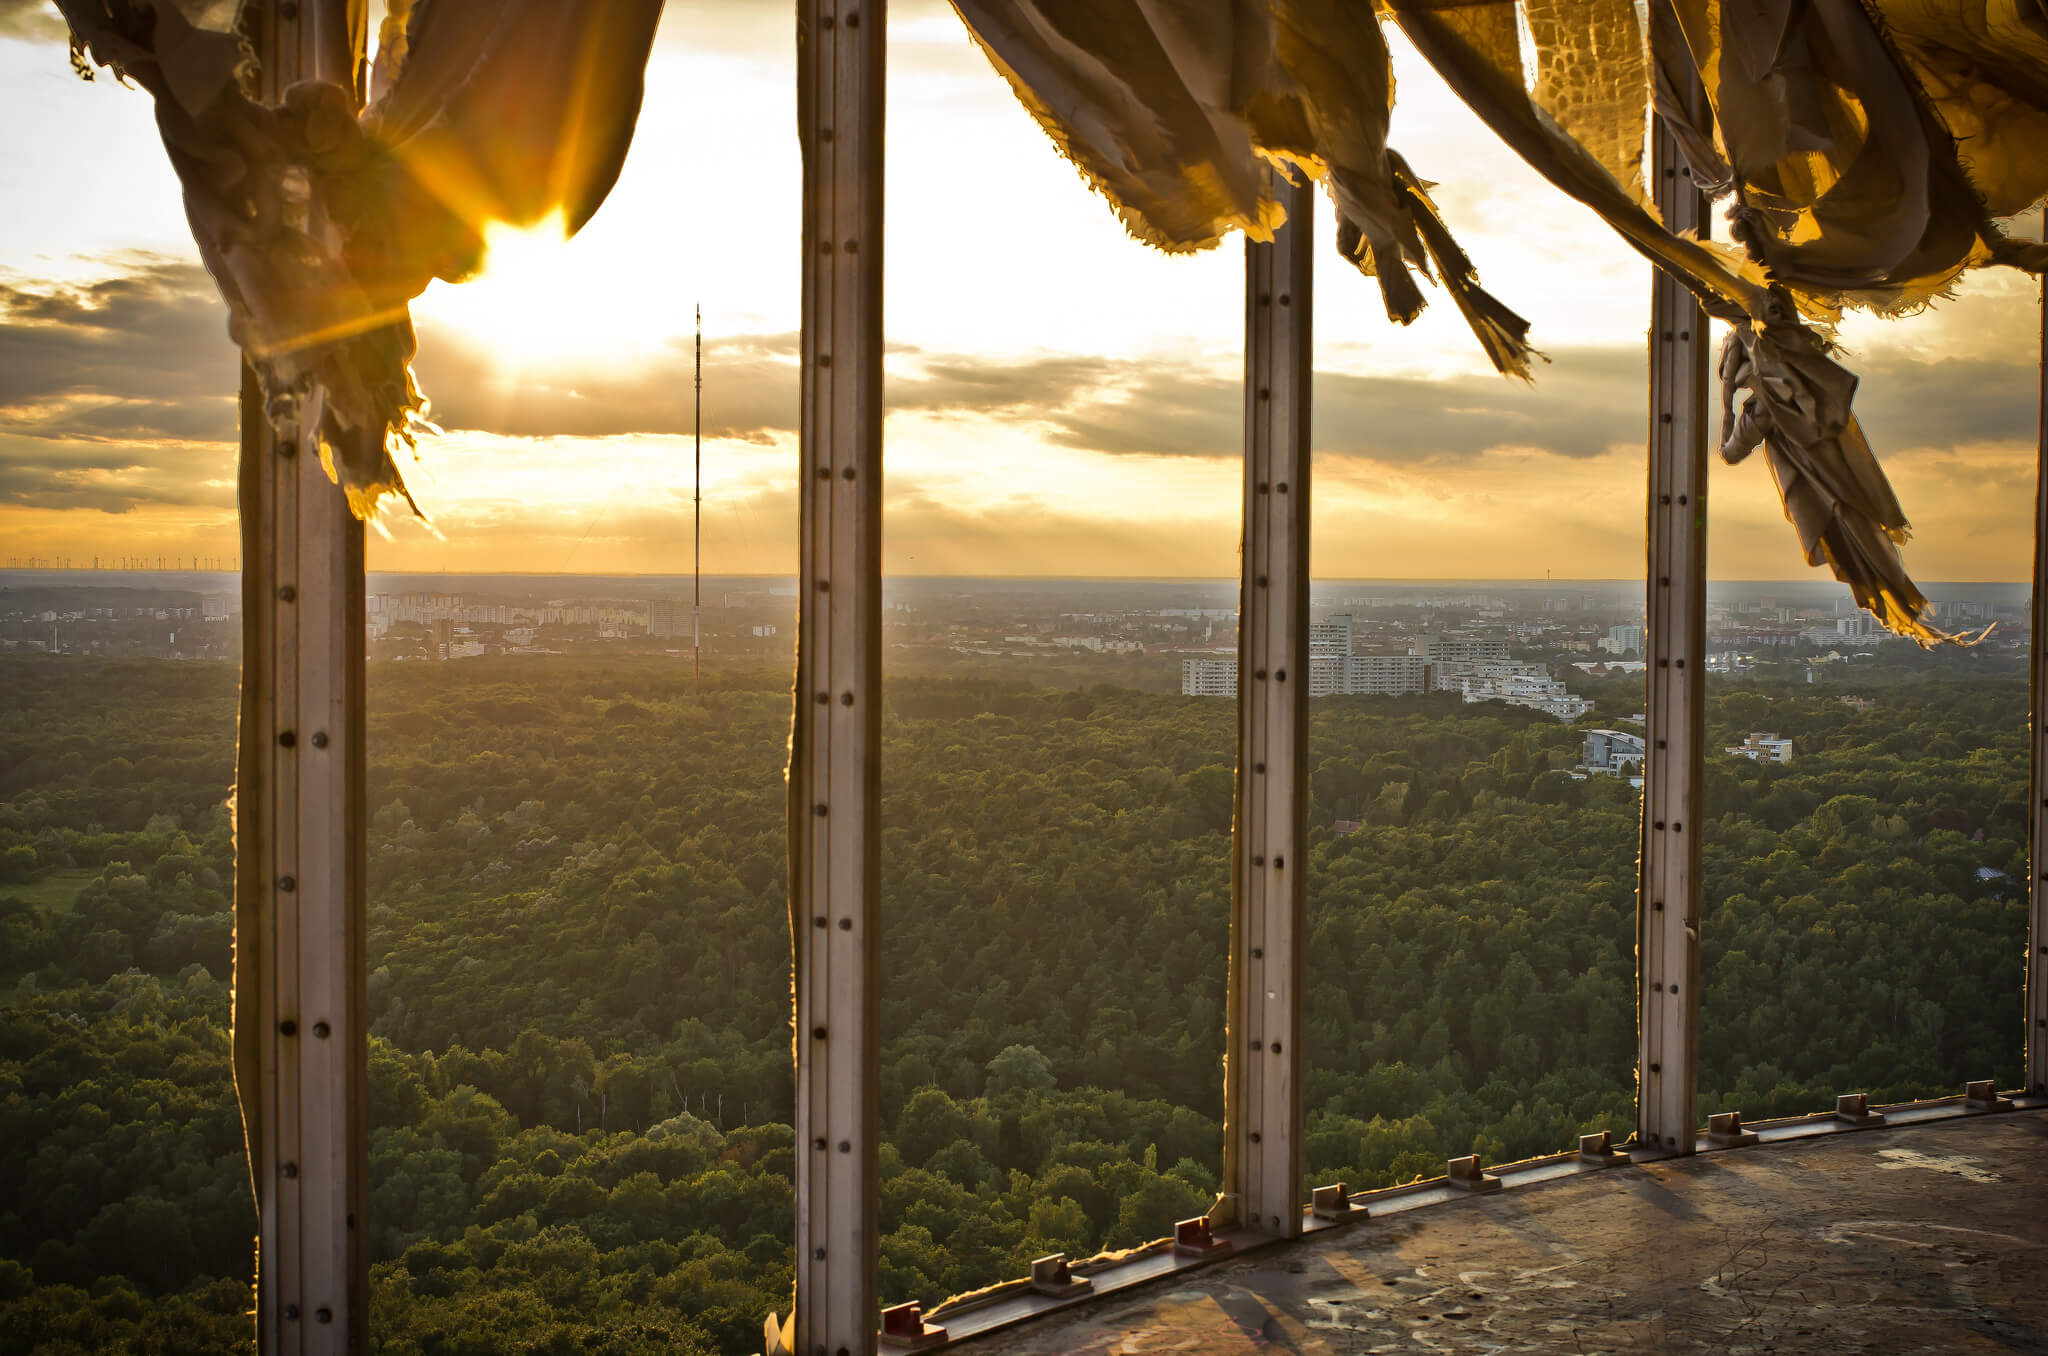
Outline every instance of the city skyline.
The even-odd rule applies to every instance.
[[[728,0],[672,4],[651,66],[647,117],[614,199],[568,247],[501,237],[486,278],[420,299],[421,377],[448,435],[425,442],[415,482],[440,534],[400,520],[370,546],[373,569],[666,573],[688,566],[688,316],[699,298],[706,309],[705,568],[765,575],[794,569],[797,197],[793,54],[786,14]],[[1173,259],[1137,247],[1049,145],[943,4],[898,0],[891,26],[887,570],[901,576],[1214,578],[1234,574],[1239,526],[1241,246]],[[1402,95],[1393,132],[1496,292],[1527,315],[1552,361],[1528,388],[1490,374],[1443,294],[1414,328],[1387,325],[1372,282],[1341,267],[1325,203],[1317,216],[1316,573],[1347,578],[1629,577],[1642,571],[1642,346],[1649,268],[1587,214],[1548,191],[1445,93],[1395,36]],[[13,0],[0,6],[0,172],[27,190],[0,220],[0,531],[19,556],[222,555],[234,542],[233,354],[211,286],[198,269],[143,95],[111,80],[77,81],[49,7]],[[1842,336],[1865,383],[1858,405],[1916,529],[1907,563],[1921,581],[2021,579],[2030,571],[2038,311],[2028,281],[1984,272],[1927,315],[1893,325],[1851,315]],[[1796,579],[1803,568],[1760,459],[1713,468],[1710,565],[1718,579]]]

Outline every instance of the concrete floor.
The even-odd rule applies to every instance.
[[[1386,1217],[1281,1246],[959,1344],[976,1353],[1046,1356],[1175,1353],[1560,1352],[2048,1352],[2048,1113],[2023,1112],[1723,1152],[1566,1179]]]

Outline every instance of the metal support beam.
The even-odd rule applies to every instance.
[[[1639,1139],[1681,1155],[1694,1152],[1696,1126],[1696,1059],[1699,1001],[1700,833],[1703,792],[1706,574],[1707,332],[1705,316],[1692,294],[1661,270],[1654,272],[1649,347],[1650,403],[1648,448],[1647,719],[1638,903]],[[1651,168],[1656,203],[1670,229],[1708,234],[1707,204],[1669,131],[1659,118],[1651,132]]]
[[[1312,359],[1313,185],[1275,178],[1288,218],[1271,243],[1247,242],[1244,513],[1240,615],[1237,766],[1227,1052],[1224,1216],[1245,1228],[1288,1238],[1301,1233],[1303,1212],[1301,1047],[1306,848],[1309,631],[1310,424]]]
[[[796,1004],[796,1291],[792,1327],[779,1340],[801,1356],[875,1351],[879,1313],[876,1283],[879,815],[882,424],[882,260],[885,0],[803,0],[799,10],[799,118],[804,164],[800,617],[790,778],[791,892]]]
[[[2031,869],[2029,946],[2026,979],[2026,1092],[2038,1095],[2048,1090],[2048,283],[2043,284],[2041,306],[2041,379],[2039,425],[2039,450],[2030,643],[2032,745],[2030,764],[2029,860]],[[2048,214],[2044,214],[2044,238],[2048,238]]]
[[[359,1353],[367,1351],[367,1228],[364,663],[365,613],[363,527],[323,468],[318,446],[291,424],[274,432],[254,375],[245,367],[242,378],[240,479],[244,632],[236,802],[236,1062],[258,1212],[257,1335],[264,1353]],[[346,6],[329,0],[273,3],[258,10],[256,40],[266,99],[303,79],[326,79],[352,86],[355,64]]]

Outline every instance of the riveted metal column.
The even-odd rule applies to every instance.
[[[1649,664],[1638,908],[1639,1063],[1638,1134],[1644,1144],[1691,1154],[1697,1127],[1695,1073],[1699,1002],[1700,818],[1704,796],[1703,778],[1706,576],[1707,332],[1705,317],[1693,295],[1661,270],[1654,273],[1649,347],[1648,548],[1646,642]],[[1708,209],[1673,138],[1659,119],[1653,125],[1651,167],[1657,205],[1670,229],[1708,233]]]
[[[368,1351],[367,1298],[364,661],[365,607],[363,528],[326,472],[314,436],[288,424],[274,431],[254,375],[243,369],[240,488],[244,603],[242,692],[236,800],[237,870],[236,1062],[258,1212],[257,1334],[265,1353],[356,1353]],[[347,6],[331,0],[257,6],[254,36],[267,100],[300,80],[325,79],[352,88],[356,66]],[[310,429],[318,392],[300,398]]]
[[[804,162],[800,617],[790,784],[791,882],[796,1008],[796,1291],[793,1331],[783,1339],[801,1356],[874,1351],[878,1319],[876,1279],[881,511],[882,216],[885,7],[881,0],[804,0],[799,9],[799,120]]]
[[[1244,513],[1239,645],[1238,734],[1228,1032],[1226,1064],[1225,1215],[1244,1228],[1291,1238],[1301,1232],[1303,1204],[1301,1048],[1307,789],[1312,251],[1313,185],[1276,183],[1288,217],[1270,244],[1247,241]]]
[[[2041,309],[2041,390],[2039,420],[2039,452],[2030,643],[2032,750],[2030,764],[2030,916],[2026,995],[2026,1091],[2037,1096],[2048,1091],[2048,282],[2043,285]],[[2044,220],[2044,238],[2048,238],[2048,220]]]

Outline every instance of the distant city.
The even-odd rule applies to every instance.
[[[1465,702],[1504,702],[1573,723],[1592,712],[1582,681],[1630,675],[1644,666],[1642,586],[1611,581],[1322,581],[1313,586],[1308,682],[1311,697],[1460,694]],[[983,675],[1133,681],[1198,698],[1236,695],[1236,580],[986,579],[903,577],[884,581],[888,663],[943,671],[949,661]],[[493,656],[659,653],[688,657],[700,644],[707,664],[786,662],[794,646],[796,584],[787,578],[707,577],[698,609],[687,576],[371,575],[365,634],[373,661],[450,662]],[[230,571],[0,570],[0,650],[230,661],[239,654],[240,577]],[[1738,673],[1760,662],[1795,662],[1812,674],[1899,645],[1831,581],[1714,584],[1709,591],[1709,671]],[[1954,629],[1994,627],[1986,649],[2025,651],[2029,598],[2024,584],[1932,585],[1939,622]]]

